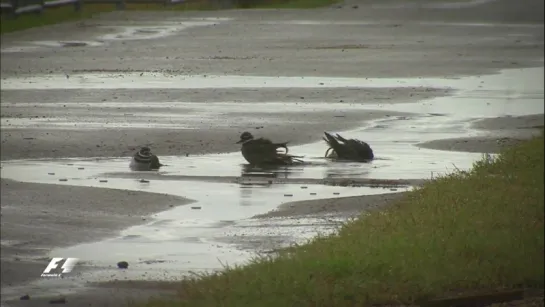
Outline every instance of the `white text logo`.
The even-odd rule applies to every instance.
[[[62,274],[71,272],[74,267],[77,263],[78,262],[78,258],[53,258],[41,275],[41,277],[61,277]],[[60,263],[63,259],[66,259],[63,265],[61,266],[62,272],[58,273],[49,273],[53,270],[58,268]]]

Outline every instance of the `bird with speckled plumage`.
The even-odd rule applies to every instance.
[[[152,153],[150,147],[144,146],[138,151],[133,155],[131,162],[129,166],[131,170],[136,171],[145,171],[156,170],[163,166],[160,162],[158,157]]]

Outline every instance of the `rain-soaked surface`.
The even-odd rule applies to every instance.
[[[402,4],[397,3],[395,4],[385,4],[377,5],[374,7],[388,8],[392,9],[414,8],[439,9],[454,9],[469,8],[493,2],[498,0],[465,0],[463,1],[456,1],[437,3],[433,3],[432,1],[423,3],[420,1],[408,1]]]
[[[128,170],[129,158],[102,158],[42,160],[15,160],[2,163],[1,177],[27,182],[112,188],[171,194],[194,199],[194,203],[155,214],[147,224],[131,227],[112,239],[53,250],[50,256],[75,257],[99,269],[54,282],[73,286],[77,280],[93,281],[115,279],[169,279],[191,271],[219,269],[225,264],[243,263],[257,251],[265,251],[295,242],[303,242],[318,233],[330,233],[344,220],[338,216],[320,216],[284,219],[251,219],[254,215],[267,212],[286,202],[314,199],[387,193],[392,191],[392,187],[354,187],[322,185],[319,180],[335,178],[356,179],[425,179],[457,169],[468,169],[482,154],[440,151],[418,148],[417,143],[439,139],[482,135],[486,132],[471,129],[471,122],[484,117],[513,116],[543,113],[543,68],[505,70],[498,75],[452,79],[383,79],[248,77],[226,76],[204,77],[119,74],[90,74],[21,78],[2,79],[2,89],[96,88],[109,87],[137,88],[142,86],[141,77],[150,88],[201,88],[203,77],[208,80],[207,87],[358,87],[391,87],[418,86],[451,88],[456,90],[453,96],[436,98],[417,103],[395,104],[363,104],[355,107],[372,110],[389,110],[414,113],[409,116],[397,116],[368,122],[360,128],[340,133],[345,137],[361,139],[370,142],[377,159],[370,163],[332,162],[323,158],[326,148],[323,142],[290,147],[290,153],[304,156],[305,164],[271,170],[248,170],[240,153],[193,156],[166,156],[160,158],[166,166],[157,172],[132,172]],[[232,112],[246,112],[248,107],[234,103],[192,104],[188,102],[171,102],[168,107],[198,107],[204,115],[228,109]],[[112,271],[111,266],[121,259],[131,263],[131,271]],[[327,110],[334,106],[316,103],[311,105],[314,110]],[[51,280],[41,279],[32,284],[36,291]],[[273,110],[279,107],[273,102],[254,105]],[[106,102],[100,106],[123,107],[123,103]],[[395,191],[406,191],[410,186],[396,186]],[[134,102],[129,105],[134,111],[140,104]]]
[[[137,25],[130,25],[116,26],[112,25],[100,27],[110,33],[101,34],[97,34],[94,40],[68,40],[64,39],[58,40],[40,40],[24,42],[22,45],[5,47],[0,49],[0,53],[11,53],[35,51],[52,48],[94,47],[104,46],[113,41],[142,40],[154,39],[171,36],[189,28],[215,25],[230,20],[227,18],[200,18],[192,19],[188,18],[180,21],[172,22],[164,22],[157,25],[157,22],[147,25],[143,22]]]
[[[421,102],[400,104],[376,103],[331,104],[327,102],[297,103],[273,102],[252,102],[252,109],[245,103],[227,102],[217,102],[197,103],[188,101],[128,102],[107,101],[99,103],[67,102],[32,104],[33,111],[43,114],[43,118],[28,118],[2,117],[0,121],[3,129],[21,128],[94,129],[122,127],[143,128],[195,129],[221,125],[231,125],[235,122],[242,125],[254,120],[254,116],[244,116],[248,113],[276,114],[280,110],[285,113],[329,112],[341,120],[345,116],[350,116],[350,110],[391,111],[418,113],[417,117],[408,118],[392,127],[399,131],[414,130],[425,125],[438,129],[420,129],[430,140],[453,136],[467,136],[464,131],[455,128],[470,120],[486,117],[527,115],[543,113],[542,94],[543,68],[507,70],[497,75],[439,79],[435,78],[396,79],[376,78],[277,77],[227,76],[182,76],[157,73],[90,73],[67,76],[57,75],[5,78],[1,82],[2,91],[29,89],[64,89],[125,88],[132,89],[153,88],[167,89],[172,88],[184,89],[195,88],[298,88],[346,88],[362,89],[369,88],[415,88],[422,87],[455,90],[454,96],[440,97]],[[380,137],[374,138],[366,135],[361,138],[380,143],[383,139],[396,138],[398,142],[409,136],[404,134],[393,134],[383,128],[387,123],[397,121],[397,117],[371,127],[370,131],[385,130]],[[3,108],[15,114],[31,105],[26,103],[4,101]],[[423,142],[421,133],[411,136],[413,142]],[[62,108],[62,117],[54,109]],[[269,119],[260,117],[265,124]],[[228,117],[230,121],[220,120]],[[97,116],[81,116],[93,114]]]
[[[156,89],[173,89],[266,88],[382,88],[409,87],[450,88],[473,92],[479,98],[494,98],[501,97],[505,99],[516,98],[521,95],[520,91],[527,95],[539,95],[539,83],[543,80],[543,68],[532,68],[528,69],[520,69],[508,70],[501,74],[488,76],[478,76],[458,78],[364,78],[320,77],[284,77],[221,75],[179,75],[155,72],[115,73],[77,73],[69,75],[59,74],[11,77],[2,79],[2,90],[72,89],[137,89],[141,88]],[[515,81],[525,77],[525,81],[521,86]]]

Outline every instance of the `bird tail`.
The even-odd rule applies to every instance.
[[[273,144],[275,145],[277,149],[280,148],[284,148],[285,150],[286,151],[282,154],[288,154],[289,150],[287,145],[289,142],[290,141],[285,141],[287,142],[277,143]]]
[[[324,131],[325,137],[323,138],[330,148],[326,151],[326,158],[331,148],[335,153],[339,153],[339,150],[342,146],[334,136]],[[337,136],[339,136],[338,133]]]
[[[339,145],[339,143],[336,138],[332,135],[326,132],[324,132],[325,136],[323,139],[332,147],[335,147]]]
[[[339,134],[336,134],[337,138],[341,141],[345,143],[348,141],[348,140],[343,137]]]

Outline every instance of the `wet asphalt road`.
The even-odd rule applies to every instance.
[[[358,2],[358,9],[352,9],[350,3],[341,9],[331,8],[304,11],[298,10],[255,10],[179,13],[175,12],[125,13],[112,13],[90,20],[2,36],[2,47],[6,48],[28,40],[104,40],[104,44],[95,48],[74,47],[23,53],[2,53],[2,75],[84,71],[149,71],[160,70],[188,74],[225,74],[289,76],[395,77],[465,75],[489,73],[501,68],[534,66],[536,60],[542,58],[543,26],[543,3],[536,0],[516,1],[500,0],[462,9],[435,9],[398,7],[388,8],[387,4],[403,4],[407,1],[374,1]],[[175,34],[149,42],[127,39],[135,35],[145,37],[148,33],[123,34],[125,28],[114,28],[119,25],[165,27],[164,32]],[[196,18],[195,22],[203,23],[178,32],[168,32],[169,25],[175,29],[184,18]],[[419,0],[415,3],[433,3]],[[121,39],[114,38],[121,32]]]
[[[543,1],[535,0],[516,1],[500,0],[463,8],[425,7],[433,1],[413,1],[408,8],[406,1],[378,1],[348,1],[343,6],[309,11],[270,11],[258,10],[176,13],[111,13],[89,20],[29,30],[2,36],[1,78],[42,74],[67,74],[103,72],[155,71],[179,74],[357,77],[450,77],[490,73],[503,68],[543,66]],[[111,208],[116,207],[119,215],[127,215],[122,209],[135,201],[109,191],[98,194],[85,189],[26,184],[2,180],[2,287],[16,285],[36,278],[46,264],[41,249],[100,239],[122,226],[138,223],[138,218],[122,216],[118,225],[108,225],[99,215],[69,214],[70,220],[52,218],[75,203],[93,212],[103,209],[106,215],[115,215]],[[265,117],[256,110],[257,121],[249,121],[242,127],[233,120],[226,119],[222,125],[216,125],[216,118],[206,119],[199,130],[144,129],[118,128],[103,130],[5,128],[4,120],[1,135],[1,160],[36,157],[95,156],[126,156],[139,144],[153,142],[162,155],[211,153],[237,150],[233,142],[243,128],[254,127]],[[447,94],[433,89],[420,89],[410,92],[394,88],[366,90],[337,90],[325,88],[280,90],[246,89],[174,89],[148,90],[144,88],[139,90],[1,90],[1,118],[29,119],[39,116],[54,117],[67,113],[73,120],[89,117],[84,114],[70,114],[65,107],[56,106],[44,112],[31,106],[36,103],[73,103],[190,101],[205,103],[209,101],[230,101],[244,103],[278,101],[296,103],[302,100],[313,102],[336,101],[341,111],[349,103],[403,103]],[[318,140],[323,129],[340,130],[356,127],[366,120],[386,116],[390,113],[355,113],[355,118],[340,120],[323,112],[309,112],[307,123],[294,123],[293,115],[280,113],[267,117],[268,124],[259,131],[276,139],[291,134],[295,144]],[[149,206],[140,206],[139,216],[162,210],[174,200],[166,196],[154,196]],[[93,294],[67,304],[104,306],[105,295]],[[58,40],[88,41],[94,47],[47,47]],[[144,39],[150,30],[127,32],[127,26],[159,26],[154,39]],[[175,27],[188,18],[195,18],[202,24],[177,31]],[[102,229],[98,231],[70,232],[70,226],[87,225],[83,230]],[[29,104],[15,109],[6,107],[6,103]],[[107,110],[101,110],[101,117],[114,116]],[[41,301],[19,302],[39,306]],[[51,239],[47,245],[37,234]],[[77,199],[88,199],[90,203],[81,203]],[[71,240],[64,241],[68,230]],[[17,205],[28,210],[14,210]],[[33,229],[24,226],[32,221]],[[164,145],[174,139],[175,145]],[[100,209],[97,204],[109,204]]]
[[[256,10],[177,13],[170,12],[128,13],[118,12],[83,21],[2,35],[1,78],[47,74],[72,75],[78,73],[110,72],[114,74],[130,71],[145,72],[157,71],[173,74],[296,76],[384,77],[388,78],[487,74],[503,68],[542,66],[543,48],[542,2],[535,0],[527,0],[527,5],[503,0],[465,8],[452,9],[397,7],[395,1],[367,1],[342,7],[305,11],[284,10],[274,11]],[[201,119],[198,131],[111,127],[107,130],[82,132],[76,129],[6,129],[1,133],[2,159],[33,157],[84,156],[120,156],[129,154],[137,146],[144,143],[153,144],[157,154],[201,153],[235,151],[237,147],[234,142],[243,130],[264,127],[260,132],[275,138],[289,138],[294,144],[320,140],[322,130],[344,130],[359,126],[363,120],[386,115],[355,114],[355,118],[338,119],[319,112],[308,112],[302,124],[295,123],[294,119],[280,109],[278,114],[246,113],[244,119],[219,116]],[[147,89],[142,84],[142,89],[116,90],[66,89],[1,91],[1,101],[23,103],[15,109],[4,104],[0,108],[5,119],[32,118],[46,120],[63,112],[71,120],[86,119],[87,114],[72,114],[70,105],[54,106],[49,112],[33,108],[35,102],[84,103],[116,102],[127,104],[124,113],[131,113],[130,103],[136,100],[146,102],[179,101],[213,102],[222,101],[245,102],[336,102],[342,111],[346,104],[407,102],[448,94],[441,90],[423,88],[411,90],[391,88],[363,90],[353,89],[334,90],[324,85],[315,88],[269,89]],[[87,42],[94,47],[46,47],[60,40],[75,40]],[[110,116],[109,110],[101,110],[88,116]],[[185,109],[186,114],[199,118],[200,113]],[[189,27],[184,28],[182,22],[189,22]],[[428,2],[417,1],[421,6]],[[287,104],[285,110],[294,108]]]

